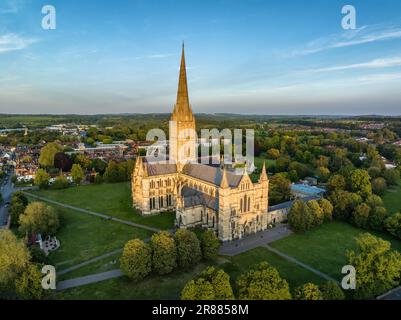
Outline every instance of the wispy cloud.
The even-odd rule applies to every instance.
[[[11,33],[8,34],[0,35],[0,54],[3,53],[25,49],[26,48],[37,41],[36,39],[30,38],[25,38],[17,34]]]
[[[22,8],[25,6],[26,2],[26,0],[3,0],[1,1],[4,3],[0,4],[0,14],[8,14],[12,13],[14,14],[19,12],[21,8]]]
[[[356,69],[366,69],[387,68],[401,66],[401,57],[389,57],[391,58],[387,58],[375,59],[367,62],[344,65],[340,65],[331,67],[322,68],[307,70],[309,72],[323,72],[340,71]]]
[[[401,38],[401,27],[388,27],[384,28],[381,26],[375,25],[377,26],[364,26],[355,30],[347,30],[340,34],[332,35],[327,37],[316,39],[308,43],[304,47],[292,51],[290,55],[293,56],[306,55],[336,48],[340,48],[359,45],[381,41],[391,40]]]

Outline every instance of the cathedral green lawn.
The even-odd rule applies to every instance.
[[[61,245],[59,249],[49,255],[49,262],[55,265],[57,270],[61,270],[93,258],[123,247],[126,242],[134,238],[139,238],[143,239],[149,237],[152,233],[146,230],[99,218],[84,214],[68,209],[55,207],[60,216],[61,227],[56,236],[60,241]]]
[[[156,216],[146,217],[142,217],[137,210],[132,208],[131,191],[129,183],[122,183],[108,184],[104,184],[94,184],[69,188],[61,190],[45,190],[31,191],[37,195],[66,204],[89,210],[96,212],[114,216],[137,223],[161,229],[168,229],[174,227],[175,213],[164,213]]]
[[[389,188],[384,195],[383,198],[384,205],[390,214],[393,214],[397,212],[401,212],[401,181],[399,181],[397,185]]]
[[[338,222],[332,222],[321,226],[308,232],[301,234],[293,234],[286,238],[277,241],[271,244],[271,246],[307,264],[316,269],[329,275],[338,280],[342,279],[341,268],[348,263],[345,254],[346,250],[351,250],[356,249],[356,243],[355,238],[359,235],[368,231],[362,230],[354,227],[346,223]],[[391,242],[392,248],[401,252],[401,242],[388,234],[373,232],[369,232]]]

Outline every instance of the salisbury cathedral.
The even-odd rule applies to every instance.
[[[266,229],[271,222],[269,218],[268,203],[269,182],[264,164],[257,184],[253,183],[245,170],[240,174],[226,165],[200,164],[197,160],[197,151],[198,141],[194,138],[179,133],[196,129],[195,119],[189,102],[184,49],[183,47],[181,61],[177,98],[171,118],[176,125],[176,130],[171,130],[169,135],[170,145],[168,162],[150,162],[144,157],[138,157],[136,163],[132,177],[132,190],[133,206],[139,210],[144,215],[152,215],[167,211],[176,211],[176,227],[189,228],[198,226],[215,230],[221,241],[229,241]],[[185,156],[180,155],[180,150],[185,150]]]

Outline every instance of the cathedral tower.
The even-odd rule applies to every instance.
[[[196,127],[195,120],[189,100],[186,71],[184,47],[183,43],[178,88],[177,99],[170,121],[169,137],[170,143],[169,159],[180,167],[188,162],[196,162],[197,158],[197,147]]]

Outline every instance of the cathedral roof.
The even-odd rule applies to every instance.
[[[179,77],[179,81],[177,95],[177,100],[170,120],[177,121],[193,121],[194,118],[191,107],[189,103],[189,99],[187,81],[186,69],[185,58],[184,46],[183,44]]]
[[[182,172],[185,174],[213,184],[219,186],[220,186],[223,178],[223,170],[220,168],[207,165],[199,164],[186,164],[184,167]],[[226,171],[226,177],[229,187],[237,187],[241,181],[243,175],[237,175],[230,171]]]
[[[203,205],[213,210],[218,211],[218,198],[209,195],[188,187],[183,187],[182,191],[182,195],[184,199],[184,206],[185,208],[198,206],[199,205]]]
[[[155,176],[169,174],[176,173],[177,171],[177,167],[175,164],[163,163],[146,163],[148,175],[151,176]]]

